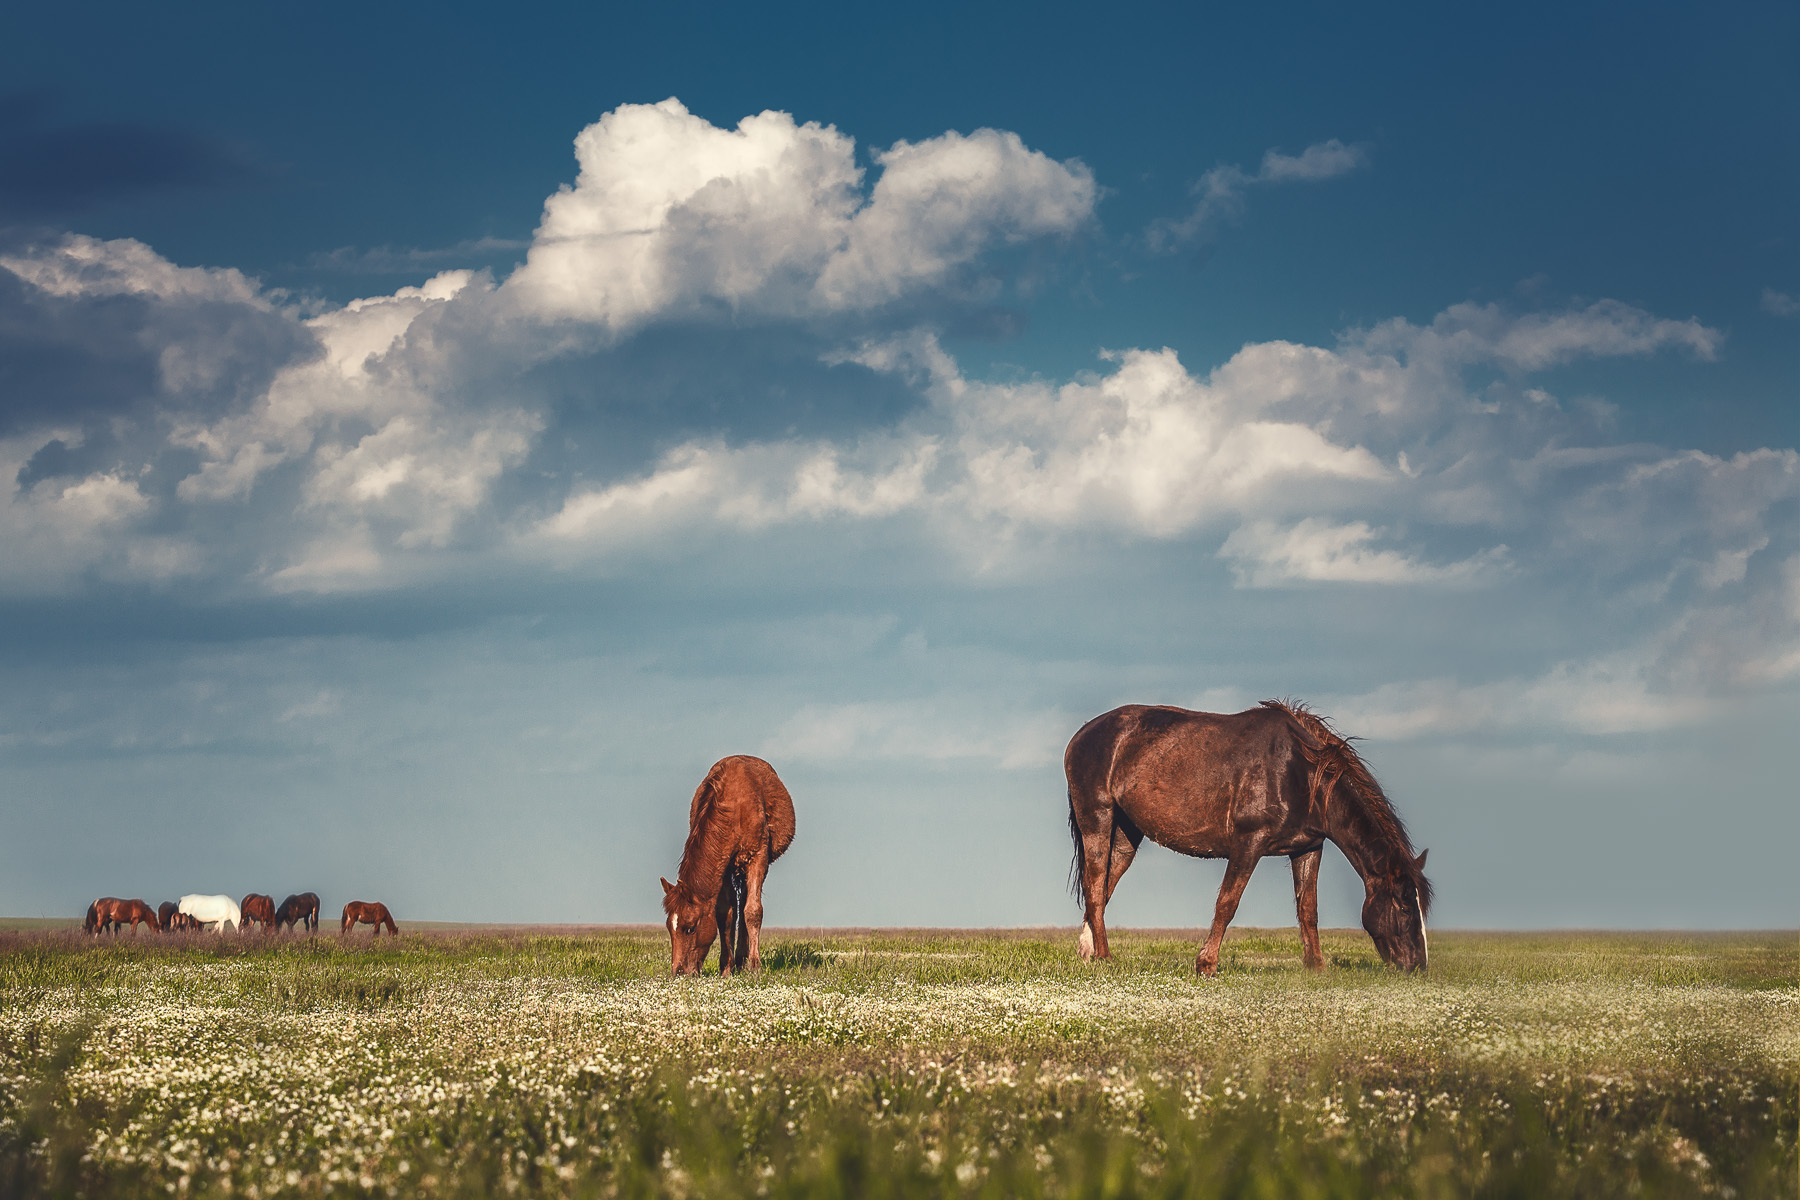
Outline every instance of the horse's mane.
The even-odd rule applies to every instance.
[[[1302,735],[1300,742],[1304,756],[1312,767],[1312,789],[1317,799],[1327,801],[1341,782],[1360,803],[1360,812],[1374,828],[1377,837],[1395,853],[1417,889],[1422,914],[1429,914],[1433,891],[1416,860],[1406,827],[1353,745],[1351,739],[1339,734],[1327,719],[1296,700],[1263,700],[1260,706],[1284,713]]]
[[[722,795],[720,772],[710,771],[697,790],[690,806],[690,830],[678,868],[675,887],[664,895],[664,914],[673,914],[679,898],[684,892],[691,898],[699,895],[694,885],[696,876],[716,866],[719,874],[723,873],[723,863],[714,861],[721,857],[717,847],[708,843],[719,840],[712,835],[717,823],[713,819],[715,809]]]

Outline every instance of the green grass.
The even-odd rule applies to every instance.
[[[409,931],[397,939],[203,936],[94,939],[59,930],[0,930],[0,1195],[1048,1196],[1795,1196],[1800,1046],[1800,943],[1794,934],[1435,933],[1431,973],[1407,978],[1383,969],[1360,932],[1326,931],[1327,972],[1302,972],[1293,931],[1235,931],[1216,980],[1194,979],[1192,931],[1114,931],[1112,963],[1079,962],[1070,931],[769,931],[760,975],[671,981],[666,933],[651,929]]]

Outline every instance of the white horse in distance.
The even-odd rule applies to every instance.
[[[182,896],[178,903],[178,911],[191,917],[204,926],[222,930],[225,925],[230,925],[235,930],[241,931],[242,921],[239,905],[228,896],[191,894]]]

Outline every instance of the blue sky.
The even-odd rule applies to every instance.
[[[1131,700],[1229,711],[1274,694],[1308,699],[1355,735],[1431,858],[1442,923],[1469,927],[1790,925],[1799,894],[1785,852],[1800,831],[1782,758],[1800,708],[1800,462],[1795,414],[1800,116],[1792,9],[1510,8],[1505,15],[1292,8],[1276,12],[908,8],[869,18],[826,7],[672,15],[417,6],[151,10],[106,5],[5,15],[0,25],[0,807],[0,912],[75,913],[93,896],[300,890],[386,900],[403,919],[655,920],[695,782],[724,753],[769,757],[796,794],[800,838],[770,880],[772,923],[1071,923],[1060,748],[1086,717]],[[1115,899],[1115,924],[1197,924],[1208,915],[1219,866],[1145,854]],[[1283,863],[1259,871],[1241,920],[1291,921]],[[1352,924],[1358,887],[1340,857],[1325,872],[1324,919]]]

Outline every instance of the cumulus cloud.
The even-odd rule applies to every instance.
[[[1761,293],[1760,306],[1764,312],[1777,317],[1791,317],[1800,316],[1800,299],[1770,287],[1765,287]]]
[[[748,528],[794,519],[921,512],[949,527],[1109,528],[1149,538],[1175,537],[1228,522],[1243,525],[1225,550],[1245,581],[1298,580],[1468,582],[1500,567],[1507,551],[1498,543],[1444,564],[1373,547],[1374,527],[1366,521],[1325,521],[1319,512],[1415,514],[1429,522],[1498,525],[1534,507],[1528,496],[1550,475],[1595,462],[1593,455],[1545,459],[1559,439],[1586,431],[1541,390],[1500,403],[1461,387],[1462,368],[1506,359],[1527,369],[1587,356],[1638,354],[1713,344],[1716,334],[1695,322],[1662,321],[1629,306],[1603,303],[1569,313],[1508,316],[1496,308],[1459,306],[1423,329],[1401,321],[1348,335],[1336,349],[1277,342],[1250,345],[1204,377],[1191,373],[1171,350],[1119,352],[1100,376],[1065,382],[996,383],[968,380],[930,334],[866,341],[827,357],[906,378],[929,398],[929,406],[895,427],[851,445],[790,441],[729,447],[711,440],[678,446],[645,475],[574,491],[540,531],[563,540],[619,530],[635,519],[717,521]],[[1616,484],[1644,465],[1644,448],[1592,452],[1609,461]],[[1781,476],[1752,498],[1758,512],[1787,491]],[[1597,511],[1588,519],[1591,536],[1603,536]]]
[[[1438,564],[1419,561],[1402,551],[1373,545],[1382,532],[1360,521],[1340,526],[1309,517],[1285,528],[1268,521],[1253,522],[1231,532],[1218,554],[1229,561],[1238,587],[1270,587],[1302,582],[1327,582],[1393,584],[1470,584],[1503,567],[1507,547],[1497,546],[1457,562]]]
[[[1369,159],[1365,147],[1348,145],[1335,138],[1306,147],[1299,155],[1289,155],[1272,148],[1266,152],[1258,169],[1252,173],[1235,164],[1222,164],[1211,169],[1190,189],[1195,201],[1193,209],[1181,219],[1162,219],[1152,224],[1147,235],[1152,250],[1173,251],[1207,234],[1223,222],[1236,218],[1243,211],[1245,194],[1252,188],[1276,184],[1322,182],[1364,167]]]
[[[866,197],[853,139],[831,127],[772,111],[745,118],[733,129],[717,128],[672,99],[656,105],[623,105],[583,131],[575,143],[581,170],[575,184],[550,197],[524,266],[507,281],[507,293],[534,316],[586,321],[619,333],[658,315],[722,311],[788,316],[874,308],[922,290],[944,287],[995,245],[1073,233],[1090,219],[1098,192],[1092,176],[1080,162],[1057,163],[1026,147],[1015,134],[986,129],[896,145],[874,156],[882,174]]]
[[[1283,485],[1310,480],[1353,485],[1384,480],[1390,471],[1362,447],[1338,445],[1307,424],[1255,418],[1256,400],[1193,378],[1171,350],[1120,353],[1114,371],[1092,382],[993,384],[965,381],[932,340],[862,347],[855,361],[925,377],[933,404],[923,415],[895,432],[851,448],[687,445],[673,452],[647,477],[573,494],[542,532],[561,538],[586,535],[633,515],[660,513],[755,527],[781,520],[841,515],[887,516],[905,509],[922,510],[948,523],[974,521],[1035,528],[1112,527],[1151,537],[1174,536],[1221,514],[1245,511]]]
[[[1245,588],[1517,589],[1589,597],[1647,635],[1627,659],[1612,645],[1516,684],[1478,684],[1439,704],[1429,686],[1367,711],[1398,730],[1427,707],[1489,714],[1534,703],[1588,729],[1636,727],[1687,711],[1669,697],[1784,685],[1800,669],[1798,455],[1773,447],[1724,456],[1616,442],[1583,406],[1563,404],[1534,375],[1580,359],[1676,353],[1707,361],[1725,345],[1716,328],[1607,300],[1535,311],[1459,303],[1422,325],[1399,319],[1343,333],[1332,345],[1254,342],[1206,371],[1159,347],[1119,349],[1074,378],[972,379],[937,339],[925,299],[979,294],[1012,244],[1071,235],[1092,219],[1098,186],[1080,163],[1055,161],[994,129],[896,143],[859,166],[851,138],[831,127],[766,112],[721,129],[671,102],[617,109],[579,135],[577,181],[550,198],[526,262],[505,279],[463,269],[330,309],[304,308],[235,270],[175,265],[139,243],[69,236],[0,255],[0,339],[24,329],[15,355],[38,379],[0,423],[0,587],[19,595],[188,577],[260,593],[360,591],[475,574],[601,571],[618,559],[763,538],[813,554],[922,551],[953,581],[1017,562],[1044,564],[1081,538],[1169,551]],[[769,396],[797,379],[888,398],[853,422],[827,429],[803,403],[792,420],[734,421],[729,405],[757,406],[736,368],[749,338],[768,352]],[[1359,149],[1330,141],[1215,180],[1220,189],[1331,178],[1363,162]],[[816,744],[870,748],[912,716],[812,713]],[[723,360],[683,394],[668,363],[709,356]],[[664,357],[632,366],[651,343]]]
[[[122,417],[154,420],[171,413],[211,414],[226,411],[258,394],[281,364],[310,354],[313,340],[276,298],[234,268],[178,267],[139,242],[72,236],[0,252],[0,360],[8,367],[9,402],[0,411],[0,435],[37,425],[77,423],[89,438],[119,436],[115,424]]]
[[[488,504],[503,477],[523,464],[554,417],[541,395],[519,387],[526,374],[571,352],[571,327],[595,327],[618,339],[655,321],[681,322],[721,309],[774,321],[870,312],[932,292],[974,287],[990,275],[991,251],[1027,240],[1068,235],[1090,219],[1098,189],[1082,165],[1054,162],[1010,134],[989,129],[900,143],[873,156],[879,175],[866,193],[851,138],[771,111],[720,130],[673,102],[622,107],[580,133],[578,181],[550,198],[526,262],[500,285],[464,269],[324,312],[308,312],[235,270],[176,266],[140,243],[69,236],[0,257],[0,301],[29,319],[0,323],[23,332],[15,359],[28,365],[65,340],[73,349],[45,367],[54,378],[5,415],[24,440],[14,482],[27,488],[56,473],[64,490],[129,480],[149,522],[238,528],[238,554],[223,553],[272,588],[378,586],[399,557],[494,533],[505,517]],[[793,487],[765,498],[739,496],[724,507],[752,524],[791,515],[890,512],[916,491],[929,454],[912,453],[881,479],[842,447],[772,448],[770,457],[795,461]],[[590,524],[606,510],[649,512],[646,498],[626,491],[574,503],[555,528]],[[744,472],[708,470],[729,460],[690,452],[678,478],[730,491]],[[203,569],[194,556],[160,556],[170,569]],[[116,418],[133,404],[144,410],[129,428]],[[440,256],[404,254],[416,266]]]
[[[16,482],[0,489],[0,587],[15,595],[53,595],[64,592],[95,571],[116,578],[155,578],[179,563],[179,554],[171,561],[166,544],[153,546],[127,537],[151,503],[134,480],[113,472],[99,472],[80,478],[49,478],[21,488]],[[0,477],[15,481],[34,447],[16,440],[0,441]]]

